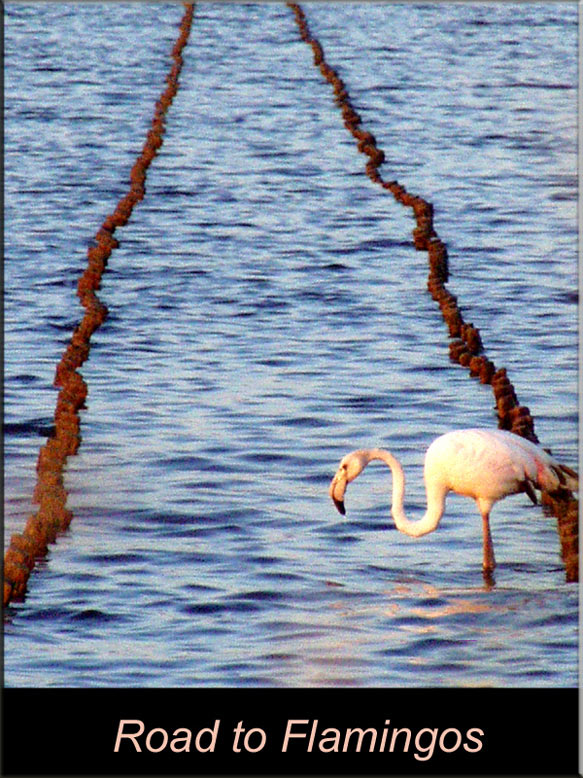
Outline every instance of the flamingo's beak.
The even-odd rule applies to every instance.
[[[344,516],[346,512],[344,504],[344,495],[347,483],[346,479],[346,475],[343,470],[339,470],[334,477],[329,488],[329,494],[340,514]]]

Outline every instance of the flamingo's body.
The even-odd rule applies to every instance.
[[[560,464],[541,447],[512,433],[500,430],[467,429],[449,432],[434,440],[426,452],[424,470],[424,477],[427,495],[427,511],[421,520],[411,521],[405,516],[403,507],[405,484],[405,477],[400,463],[392,454],[382,449],[357,450],[344,456],[330,487],[329,493],[339,511],[344,514],[344,495],[348,483],[355,479],[370,462],[377,459],[384,462],[390,467],[393,477],[392,515],[399,530],[416,538],[436,529],[444,512],[446,494],[451,491],[475,499],[483,521],[483,569],[488,574],[496,567],[489,524],[489,514],[494,504],[508,495],[525,492],[536,505],[535,488],[551,492],[563,486],[574,491],[578,490],[578,477],[576,473]]]

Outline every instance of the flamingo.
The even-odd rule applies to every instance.
[[[451,491],[474,499],[482,518],[483,538],[483,572],[488,577],[496,566],[489,521],[490,511],[495,503],[509,495],[524,492],[537,504],[535,489],[553,492],[562,486],[573,491],[578,491],[578,476],[576,472],[560,464],[541,447],[513,433],[501,430],[466,429],[447,432],[433,441],[425,455],[424,476],[427,498],[427,510],[421,519],[411,522],[404,513],[405,476],[400,462],[388,451],[378,448],[356,450],[344,456],[330,485],[329,493],[340,514],[345,515],[344,497],[347,485],[357,477],[372,460],[381,460],[392,470],[393,488],[392,515],[398,530],[413,537],[420,537],[435,530],[444,512],[446,495]]]

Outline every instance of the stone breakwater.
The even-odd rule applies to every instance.
[[[30,575],[37,561],[47,553],[48,546],[55,541],[57,535],[68,527],[72,519],[72,512],[66,507],[67,495],[64,484],[64,470],[68,457],[76,453],[81,443],[79,410],[83,408],[88,391],[87,385],[78,370],[89,357],[91,336],[105,321],[108,313],[107,308],[97,295],[111,252],[120,245],[114,234],[118,228],[127,225],[134,207],[145,197],[147,170],[163,143],[166,115],[179,88],[179,77],[183,64],[182,52],[188,41],[194,13],[194,4],[185,4],[185,11],[180,24],[179,34],[171,53],[173,63],[166,78],[167,85],[156,103],[153,119],[141,152],[131,170],[129,191],[119,201],[114,211],[105,218],[87,252],[87,265],[77,284],[77,295],[84,310],[84,314],[56,368],[54,384],[59,390],[54,417],[54,433],[40,449],[36,467],[38,476],[32,500],[39,506],[37,511],[29,517],[22,532],[12,536],[4,558],[4,604],[24,598]]]
[[[498,368],[487,358],[479,329],[464,319],[457,297],[448,290],[449,268],[447,247],[435,230],[433,204],[418,195],[408,192],[405,186],[395,180],[385,181],[378,170],[385,161],[385,152],[378,147],[374,134],[362,128],[362,119],[352,103],[345,83],[326,61],[322,44],[312,35],[303,9],[297,3],[286,3],[295,16],[301,39],[312,48],[314,64],[332,87],[336,104],[340,110],[345,127],[355,139],[359,151],[368,157],[365,167],[366,173],[371,180],[390,192],[396,201],[412,210],[416,225],[412,231],[413,243],[418,251],[427,251],[429,270],[426,288],[439,306],[450,336],[449,349],[450,360],[469,370],[469,376],[492,387],[499,427],[539,443],[534,426],[534,420],[528,407],[521,405],[505,368]],[[544,508],[556,517],[562,555],[568,583],[578,581],[578,501],[569,490],[561,488],[558,492],[542,494]]]

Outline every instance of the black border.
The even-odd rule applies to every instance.
[[[424,689],[420,688],[298,689],[251,688],[247,689],[205,688],[195,689],[4,689],[2,775],[348,775],[578,775],[578,689]],[[195,733],[220,721],[214,752],[201,753],[195,748],[194,737],[190,752],[174,753],[168,745],[162,752],[137,751],[127,738],[115,754],[114,747],[121,719],[143,721],[146,733],[152,728],[164,728],[170,735],[180,727]],[[368,750],[369,739],[358,754],[352,744],[346,753],[322,752],[317,748],[323,729],[377,728],[380,740],[385,721],[390,719],[388,744],[392,728],[410,728],[413,736],[408,750],[395,749],[393,753]],[[437,744],[430,759],[415,759],[415,738],[418,730],[458,728],[464,736],[471,727],[483,730],[481,750],[442,752]],[[255,753],[233,752],[233,730],[241,720],[245,729],[260,728],[266,732],[266,747]],[[284,754],[281,747],[289,719],[308,720],[310,724],[294,728],[309,733],[314,718],[319,720],[313,752],[307,752],[308,738],[296,738]],[[419,744],[430,743],[432,734],[426,732]]]

